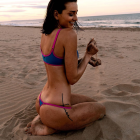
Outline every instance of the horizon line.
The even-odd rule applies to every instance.
[[[135,14],[140,14],[140,12],[138,13],[129,13],[125,14],[127,13],[123,14],[117,14],[109,15],[111,14],[107,15],[101,15],[87,16],[81,16],[77,18],[90,17],[104,16],[109,16],[122,15]],[[45,20],[43,19],[26,19],[24,20],[16,20],[4,21],[0,21],[0,22],[4,22],[17,21],[24,21],[28,20],[26,21],[33,20]]]

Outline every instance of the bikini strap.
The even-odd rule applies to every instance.
[[[53,44],[52,49],[54,49],[55,45],[56,42],[60,31],[62,30],[60,28],[57,33]]]
[[[58,38],[59,33],[61,30],[60,28],[57,33],[53,44],[52,49],[54,49],[56,41],[57,41],[57,36]],[[40,43],[40,49],[42,53],[41,45]]]

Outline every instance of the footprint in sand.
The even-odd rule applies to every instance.
[[[129,84],[119,84],[121,85],[117,85],[117,86],[113,88],[119,91],[124,91],[134,93],[140,93],[140,86],[137,86]]]
[[[140,59],[136,60],[132,60],[135,62],[140,62]]]
[[[114,120],[113,122],[113,118],[110,118],[109,115],[105,117],[104,118],[101,122],[100,120],[99,123],[101,128],[100,128],[102,131],[104,135],[103,136],[104,139],[107,140],[121,140],[123,138],[123,134],[122,129]],[[107,134],[109,135],[106,135]]]
[[[123,59],[125,57],[121,55],[116,55],[117,58]]]
[[[82,44],[82,45],[77,46],[79,47],[86,47],[86,46]]]
[[[135,79],[131,81],[134,83],[139,84],[140,84],[140,79]]]
[[[102,94],[109,96],[125,96],[129,94],[128,92],[122,91],[117,91],[112,89],[108,89],[102,92]]]
[[[102,94],[109,96],[125,96],[137,93],[140,93],[140,86],[136,86],[128,84],[121,84],[119,85],[118,85],[110,89],[108,89],[102,92]],[[139,81],[136,81],[140,83],[140,79]]]
[[[131,49],[138,49],[138,46],[132,46]]]

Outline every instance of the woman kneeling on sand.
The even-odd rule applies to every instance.
[[[82,95],[76,94],[71,93],[71,85],[75,84],[79,80],[83,74],[92,56],[98,52],[94,38],[88,43],[86,51],[84,56],[78,65],[78,60],[77,55],[78,57],[77,46],[77,35],[73,29],[74,26],[76,25],[78,8],[77,4],[77,0],[50,0],[47,9],[47,13],[44,22],[42,30],[41,44],[40,47],[47,74],[48,80],[42,91],[39,95],[36,101],[36,109],[38,114],[33,120],[33,121],[28,124],[26,129],[27,133],[34,135],[47,135],[60,132],[61,131],[76,130],[81,129],[87,126],[92,123],[92,122],[102,118],[105,114],[105,108],[102,104],[98,103],[93,99]]]

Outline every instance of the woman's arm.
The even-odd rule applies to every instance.
[[[78,66],[80,62],[81,62],[82,58],[81,57],[78,61]]]
[[[66,30],[64,34],[65,34],[64,49],[65,47],[65,65],[66,75],[68,82],[72,85],[74,84],[80,79],[84,72],[90,59],[91,59],[92,55],[96,54],[98,51],[98,49],[94,50],[91,47],[91,45],[88,47],[86,51],[82,60],[78,66],[77,51],[77,36],[75,32],[76,31],[70,30]]]

